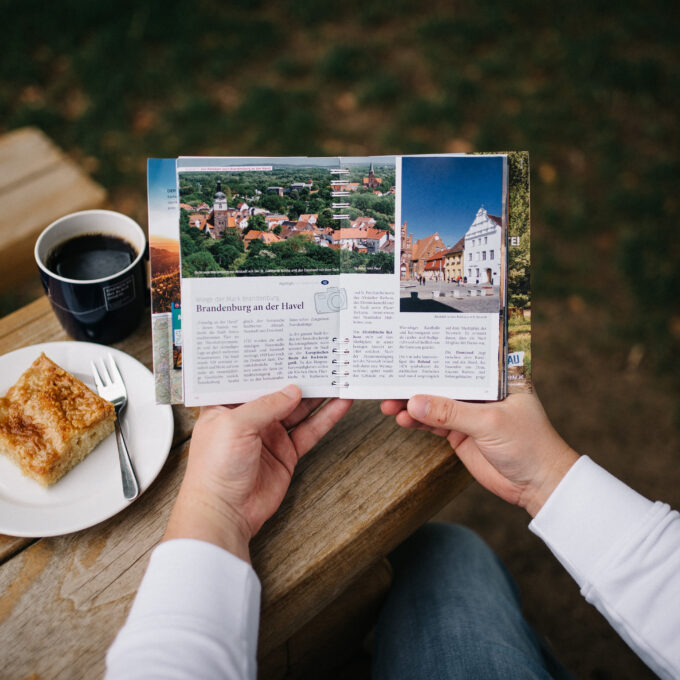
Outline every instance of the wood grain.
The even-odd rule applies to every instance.
[[[260,657],[275,655],[286,642],[348,589],[357,578],[448,502],[468,483],[469,477],[446,441],[421,431],[405,430],[381,415],[376,401],[355,404],[345,419],[299,463],[289,492],[279,511],[252,542],[252,557],[263,586],[260,638]],[[184,472],[195,411],[175,407],[176,444],[159,478],[137,502],[115,517],[92,528],[67,536],[45,539],[29,544],[28,539],[3,539],[0,550],[8,559],[0,567],[0,644],[3,678],[91,678],[103,675],[105,653],[126,616],[152,550],[161,537]],[[44,298],[0,320],[0,352],[65,337]],[[150,327],[146,324],[117,346],[151,365]],[[303,649],[302,641],[287,650]]]
[[[331,602],[370,564],[390,551],[464,488],[470,478],[446,441],[422,431],[405,430],[381,415],[378,403],[363,401],[354,405],[346,418],[299,464],[290,490],[278,512],[253,541],[252,556],[254,567],[262,576],[262,624],[260,632],[260,649],[263,654],[276,647]]]
[[[260,654],[265,655],[289,638],[345,590],[354,579],[448,501],[466,481],[454,456],[436,439],[424,432],[408,432],[407,438],[397,436],[401,431],[364,404],[352,410],[341,430],[310,453],[298,471],[284,505],[253,542],[253,557],[264,588],[260,636]],[[10,650],[4,655],[3,670],[6,678],[21,678],[36,672],[43,678],[88,678],[102,675],[105,652],[126,616],[151,551],[161,536],[182,477],[188,445],[184,443],[168,462],[156,483],[141,499],[119,515],[95,527],[70,536],[40,540],[0,567],[0,602],[4,603],[0,618],[0,648]],[[20,645],[13,645],[22,630],[30,630],[32,634]],[[56,659],[53,650],[61,650]]]
[[[26,127],[11,131],[0,136],[0,167],[5,171],[0,174],[0,195],[12,187],[31,182],[34,177],[59,164],[65,156],[52,141],[36,127]]]
[[[183,474],[188,445],[184,443],[169,459],[160,476],[140,499],[118,515],[92,528],[66,536],[43,539],[27,548],[0,567],[0,648],[2,652],[2,678],[17,679],[36,674],[41,678],[93,678],[103,676],[105,652],[123,623],[145,570],[151,550],[160,541]]]
[[[23,128],[0,137],[0,251],[2,255],[3,265],[0,269],[0,291],[7,290],[17,283],[38,274],[33,258],[33,248],[37,237],[44,227],[53,221],[71,212],[102,207],[106,200],[106,191],[91,179],[37,128]]]

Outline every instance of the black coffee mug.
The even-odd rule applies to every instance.
[[[145,258],[146,240],[144,232],[134,220],[117,212],[105,210],[87,210],[65,216],[49,225],[40,235],[35,246],[35,257],[45,291],[62,326],[71,337],[78,340],[108,344],[119,341],[136,329],[144,313],[147,295]],[[123,241],[130,246],[130,262],[118,271],[99,278],[78,279],[63,277],[48,267],[55,251],[68,241],[80,237],[92,235],[110,237]]]

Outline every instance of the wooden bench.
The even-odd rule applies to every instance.
[[[296,677],[309,672],[313,678],[339,666],[355,653],[369,628],[392,579],[386,555],[422,523],[432,516],[465,487],[470,477],[445,440],[417,430],[405,430],[380,414],[378,402],[359,402],[321,444],[301,460],[284,503],[251,544],[253,563],[262,581],[262,607],[259,646],[260,678]],[[196,410],[174,406],[175,434],[172,452],[158,479],[137,502],[106,522],[68,536],[30,539],[0,536],[0,643],[3,678],[91,678],[103,675],[105,652],[125,619],[152,550],[162,535],[184,471]],[[0,137],[0,293],[36,273],[32,255],[35,238],[46,225],[66,213],[103,206],[107,194],[36,128],[24,128]],[[67,339],[44,296],[0,320],[0,354],[37,343]],[[149,322],[117,346],[150,367],[153,361]]]
[[[262,581],[262,607],[259,648],[260,677],[276,679],[302,674],[312,666],[312,677],[317,677],[324,665],[336,666],[355,652],[390,584],[390,569],[384,557],[421,524],[435,514],[468,484],[470,477],[445,440],[418,430],[405,430],[380,414],[378,402],[357,402],[345,419],[302,459],[281,508],[251,543],[253,563]],[[79,678],[102,677],[105,653],[126,616],[152,550],[162,535],[184,471],[196,410],[174,406],[175,430],[173,449],[159,478],[139,500],[111,519],[89,529],[63,537],[27,539],[0,536],[0,646],[3,650],[2,677]],[[0,353],[42,342],[67,339],[44,296],[0,320]],[[117,346],[150,367],[153,356],[148,322]]]
[[[0,252],[2,263],[0,270],[0,293],[5,292],[24,282],[30,277],[38,277],[33,257],[33,250],[36,238],[45,226],[62,216],[76,211],[103,207],[107,197],[106,191],[96,183],[70,159],[38,128],[28,127],[12,131],[0,137]]]

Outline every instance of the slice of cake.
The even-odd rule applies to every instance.
[[[9,457],[23,472],[44,486],[52,485],[87,456],[99,442],[114,431],[115,413],[113,405],[95,393],[79,380],[53,362],[43,352],[0,400],[0,451]]]

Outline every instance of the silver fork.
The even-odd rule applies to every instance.
[[[99,395],[114,405],[116,415],[115,426],[124,497],[128,500],[134,500],[139,494],[139,487],[120,425],[120,417],[127,404],[127,391],[123,379],[111,354],[108,356],[110,372],[107,368],[105,361],[101,360],[101,374],[95,362],[91,361],[92,373]]]

